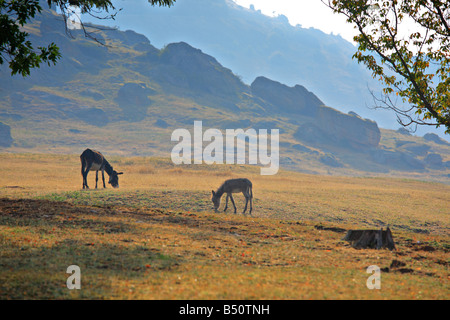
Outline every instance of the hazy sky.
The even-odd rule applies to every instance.
[[[284,15],[288,18],[290,23],[294,26],[298,24],[305,28],[313,27],[314,28],[319,29],[326,33],[340,34],[345,39],[353,43],[353,37],[356,33],[355,29],[353,29],[353,26],[347,23],[345,16],[333,13],[331,9],[326,6],[321,0],[236,0],[232,0],[243,7],[249,8],[252,3],[254,6],[255,10],[260,10],[263,14],[271,16]]]

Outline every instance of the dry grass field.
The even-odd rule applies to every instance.
[[[244,166],[175,166],[167,159],[140,157],[133,158],[115,157],[108,159],[115,169],[123,172],[119,189],[103,188],[99,179],[99,188],[95,189],[95,173],[88,175],[89,190],[82,190],[79,155],[0,154],[0,299],[448,299],[450,295],[449,285],[450,215],[450,185],[402,179],[322,176],[280,171],[276,176],[260,176],[258,167]],[[253,181],[254,207],[252,216],[213,211],[210,194],[227,178],[246,177]],[[393,233],[397,250],[354,249],[342,239],[348,229],[378,229],[389,226]],[[81,290],[68,290],[66,268],[77,264],[81,270]],[[370,275],[366,271],[371,264],[381,267],[381,289],[369,290],[365,284]],[[243,210],[244,197],[235,195],[238,212]]]

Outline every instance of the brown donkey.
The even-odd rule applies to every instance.
[[[248,203],[250,202],[250,206],[249,213],[251,216],[252,208],[252,200],[253,196],[252,189],[252,185],[251,181],[245,178],[239,178],[237,179],[233,179],[227,180],[218,188],[216,192],[212,191],[212,201],[214,206],[216,213],[220,205],[220,199],[225,192],[227,195],[226,200],[226,204],[224,209],[224,213],[227,209],[228,205],[228,199],[231,198],[232,203],[234,207],[234,213],[236,213],[236,208],[234,200],[231,193],[237,193],[242,192],[246,198],[246,202],[243,214],[246,212]]]
[[[83,179],[83,189],[88,188],[87,181],[87,176],[90,170],[96,170],[96,184],[95,188],[97,188],[98,176],[98,170],[102,172],[103,187],[106,188],[104,176],[104,170],[109,176],[109,183],[115,188],[119,187],[118,176],[119,175],[123,174],[123,172],[116,172],[113,168],[100,152],[91,149],[87,149],[80,155],[81,165],[82,163],[81,172]]]

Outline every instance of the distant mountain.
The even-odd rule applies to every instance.
[[[364,118],[355,113],[344,113],[326,105],[320,97],[302,85],[290,86],[263,76],[258,77],[248,86],[231,70],[225,67],[215,58],[185,42],[171,43],[161,49],[154,47],[146,37],[133,31],[119,31],[106,28],[99,29],[97,36],[107,42],[109,46],[101,46],[85,37],[81,31],[73,31],[73,40],[66,35],[63,22],[55,12],[46,10],[27,27],[33,43],[41,44],[53,41],[61,47],[63,58],[57,65],[33,70],[30,77],[11,76],[4,65],[0,67],[0,119],[7,144],[1,149],[16,152],[78,152],[89,146],[110,154],[168,156],[174,144],[169,140],[175,128],[192,128],[194,120],[202,120],[204,127],[224,129],[280,129],[280,164],[282,168],[314,173],[338,172],[343,175],[358,172],[387,172],[394,170],[405,173],[411,171],[442,177],[449,170],[450,146],[435,139],[425,139],[380,129],[376,122]]]
[[[286,17],[280,15],[276,18],[265,16],[261,12],[240,7],[231,0],[178,0],[172,8],[151,7],[146,2],[115,0],[113,5],[123,9],[114,20],[104,22],[111,26],[119,25],[121,30],[130,29],[148,36],[154,46],[162,48],[169,43],[184,41],[213,56],[242,77],[245,83],[249,84],[261,75],[292,86],[299,84],[308,88],[322,98],[325,103],[345,112],[354,111],[363,116],[375,120],[383,127],[398,127],[394,115],[379,111],[375,112],[365,107],[373,102],[367,87],[378,90],[379,85],[365,68],[351,58],[356,49],[353,45],[339,36],[326,34],[316,29],[290,25]]]
[[[114,20],[101,21],[110,26],[120,26],[121,31],[129,29],[147,36],[155,47],[162,48],[169,43],[186,42],[212,56],[241,77],[244,83],[250,84],[260,75],[291,86],[301,85],[316,93],[326,104],[346,113],[352,111],[363,117],[376,121],[381,128],[399,129],[395,113],[381,109],[372,109],[374,101],[369,88],[378,96],[381,92],[381,84],[372,78],[371,74],[363,65],[359,65],[352,57],[356,50],[355,46],[338,35],[330,35],[316,29],[290,25],[286,16],[268,17],[257,11],[241,7],[231,0],[178,0],[173,7],[152,7],[145,1],[113,0],[114,6],[122,9]],[[444,135],[444,130],[424,126],[418,128],[417,134],[436,133],[448,140],[448,136]]]

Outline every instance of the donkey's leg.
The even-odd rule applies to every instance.
[[[89,188],[87,184],[87,182],[86,175],[87,177],[86,170],[83,174],[83,189],[87,189]]]
[[[98,175],[98,169],[96,172],[96,183],[95,188],[97,189]]]
[[[251,216],[252,210],[252,200],[253,198],[252,187],[249,187],[249,192],[250,208],[249,213]]]
[[[236,215],[236,209],[237,211],[236,206],[234,200],[231,193],[230,194],[230,198],[234,208],[234,212]]]
[[[82,188],[85,189],[86,182],[85,177],[85,168],[86,164],[84,160],[82,158],[81,160],[81,173],[83,182],[82,183]]]
[[[243,212],[244,215],[245,213],[246,212],[249,200],[249,196],[248,192],[243,192],[244,196],[246,200],[245,206]]]
[[[102,177],[103,187],[106,188],[104,174],[104,170],[102,170]]]
[[[227,193],[226,200],[226,205],[225,206],[224,211],[225,213],[228,207],[228,204],[229,196]]]
[[[84,174],[84,180],[85,186],[88,190],[89,189],[87,181],[87,177],[89,172],[92,165],[93,164],[88,164],[86,167]]]

